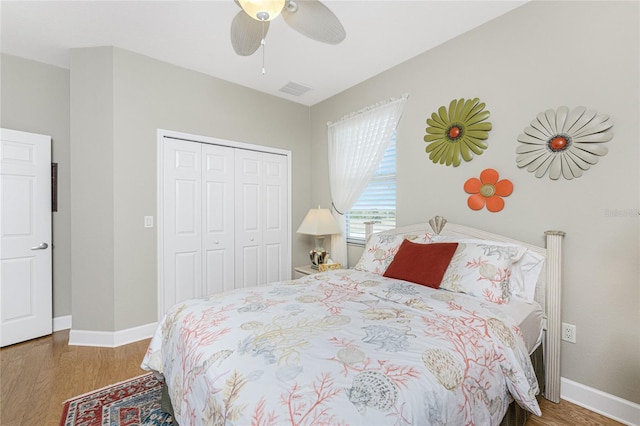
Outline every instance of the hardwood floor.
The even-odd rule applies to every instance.
[[[139,366],[150,340],[142,341],[116,348],[104,348],[73,346],[67,345],[69,334],[67,330],[57,332],[52,335],[0,349],[0,424],[4,426],[22,425],[26,426],[59,425],[64,400],[145,373]]]
[[[621,425],[623,424],[576,405],[563,400],[558,404],[542,399],[540,405],[543,416],[539,417],[532,415],[527,422],[526,426],[543,426],[570,425],[574,426],[578,425],[583,426],[608,426]]]
[[[150,340],[145,340],[116,348],[103,348],[72,346],[67,345],[69,333],[65,330],[57,332],[52,335],[0,349],[0,426],[25,426],[58,425],[61,417],[63,402],[72,397],[146,373],[139,367]],[[605,417],[565,401],[556,404],[543,400],[541,406],[543,417],[532,416],[527,422],[527,426],[598,425],[607,426],[621,424]]]

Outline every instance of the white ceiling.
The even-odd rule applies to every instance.
[[[2,52],[62,67],[68,68],[69,48],[115,46],[229,81],[306,105],[313,105],[479,25],[524,4],[528,0],[508,1],[471,0],[467,1],[433,1],[327,0],[323,1],[341,21],[347,33],[345,41],[338,45],[328,45],[311,40],[294,31],[279,17],[272,21],[266,40],[266,74],[262,75],[262,54],[260,50],[250,57],[240,57],[234,53],[229,38],[230,24],[239,9],[233,0],[192,1],[0,1],[1,26],[0,43]],[[278,91],[290,81],[310,87],[309,91],[298,97]]]

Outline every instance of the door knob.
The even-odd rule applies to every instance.
[[[48,248],[48,244],[45,242],[44,242],[39,245],[31,248],[31,250],[44,250]]]

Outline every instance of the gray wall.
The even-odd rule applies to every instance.
[[[639,162],[639,2],[529,2],[528,4],[312,107],[312,132],[313,176],[327,183],[326,122],[388,97],[410,93],[397,133],[398,177],[398,225],[422,222],[439,213],[453,222],[474,225],[536,244],[543,244],[543,231],[553,229],[566,230],[562,321],[577,325],[577,344],[562,343],[562,376],[640,404],[640,368],[639,201],[640,187]],[[562,105],[590,107],[613,118],[615,138],[608,144],[609,153],[579,179],[552,181],[547,177],[540,179],[515,164],[516,137],[539,112]],[[487,104],[493,126],[485,153],[456,168],[431,163],[424,151],[425,120],[440,106],[460,97],[478,97]],[[489,166],[514,183],[514,191],[502,212],[472,211],[467,207],[463,183]],[[313,192],[313,203],[329,203],[328,190]],[[355,263],[361,250],[351,249],[350,264]]]
[[[292,265],[305,264],[308,240],[295,234],[295,230],[310,207],[309,108],[230,83],[117,48],[106,47],[71,50],[71,104],[73,248],[73,329],[99,331],[121,330],[154,322],[156,318],[157,282],[157,230],[143,227],[143,216],[156,216],[156,145],[158,128],[285,149],[292,151],[292,236]],[[98,308],[88,302],[94,295],[99,295],[105,306]]]
[[[117,168],[114,157],[114,134],[113,123],[114,111],[113,80],[114,70],[110,47],[92,49],[81,49],[82,54],[72,54],[70,62],[71,148],[71,203],[72,225],[71,230],[72,252],[72,330],[116,331],[114,320],[118,306],[114,304],[114,280],[115,270],[114,235],[115,231],[114,212],[114,173]]]
[[[69,70],[9,55],[1,54],[0,59],[0,127],[35,133],[45,134],[52,137],[52,162],[58,162],[58,211],[52,214],[53,262],[53,313],[55,318],[71,315],[71,273],[70,154],[69,83]]]
[[[311,239],[294,232],[311,205],[310,188],[309,108],[230,83],[116,48],[101,47],[72,50],[69,70],[5,54],[1,54],[1,127],[51,135],[53,140],[53,161],[59,162],[58,212],[53,213],[54,267],[53,275],[54,317],[72,315],[73,330],[116,331],[156,322],[157,228],[143,228],[143,216],[156,216],[156,133],[159,128],[284,149],[292,151],[292,266],[307,264]]]

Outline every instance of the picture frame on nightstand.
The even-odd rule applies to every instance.
[[[318,271],[320,272],[324,272],[330,270],[334,270],[341,269],[341,264],[339,263],[331,263],[329,264],[322,264],[318,265]]]
[[[308,275],[326,271],[329,270],[341,269],[341,264],[337,263],[333,263],[331,264],[320,264],[317,269],[313,268],[312,265],[299,266],[294,268],[294,279],[298,279]]]

